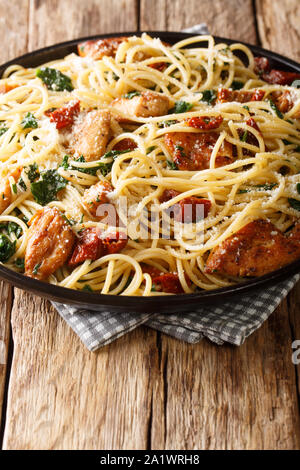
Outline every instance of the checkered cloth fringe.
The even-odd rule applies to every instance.
[[[181,340],[191,343],[198,343],[204,336],[220,345],[226,342],[236,345],[241,345],[248,336],[258,329],[286,296],[300,278],[298,273],[286,281],[277,284],[269,288],[243,296],[237,300],[224,302],[219,306],[204,306],[193,312],[179,314],[152,314],[99,312],[77,309],[71,306],[53,303],[53,305],[90,351],[94,351],[143,324]],[[183,31],[202,34],[209,34],[205,24],[200,24]]]

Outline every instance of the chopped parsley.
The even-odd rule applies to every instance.
[[[38,166],[34,161],[34,163],[29,165],[25,170],[25,174],[26,173],[29,180],[32,184],[40,175],[38,167]]]
[[[23,189],[25,192],[27,189],[27,187],[23,179],[21,177],[18,182],[18,184],[22,190]]]
[[[94,292],[90,285],[89,284],[85,284],[83,288],[80,290],[90,292]]]
[[[38,123],[36,119],[32,113],[28,112],[25,117],[22,121],[21,124],[24,130],[25,129],[30,128],[34,129],[38,127]]]
[[[248,130],[245,130],[240,140],[243,142],[247,142],[248,132]]]
[[[13,185],[12,183],[12,189],[15,195],[16,193],[17,195],[17,186],[15,182]]]
[[[162,128],[168,127],[170,126],[178,123],[178,121],[176,120],[165,120],[167,121],[163,121],[157,125],[159,126],[157,127]]]
[[[31,191],[36,201],[43,206],[54,200],[57,200],[57,193],[61,190],[65,188],[68,183],[66,179],[59,175],[55,169],[52,169],[41,172],[41,179],[35,182],[31,183]]]
[[[291,207],[296,210],[299,211],[300,211],[300,201],[296,199],[292,198],[288,198],[288,201]]]
[[[129,99],[129,100],[136,96],[140,96],[141,94],[141,92],[137,91],[132,91],[134,92],[130,92],[122,96],[124,97],[122,98]]]
[[[11,256],[15,253],[16,247],[16,241],[12,242],[6,235],[2,234],[0,236],[0,262],[4,262],[8,261]]]
[[[155,151],[156,146],[151,146],[146,149],[146,154],[148,154],[152,152],[154,149]]]
[[[240,81],[233,81],[231,85],[231,88],[234,90],[239,90],[244,87],[244,83]]]
[[[245,105],[242,107],[247,110],[249,113],[250,109],[249,106]]]
[[[6,131],[7,133],[8,128],[7,128],[4,126],[0,128],[0,138]]]
[[[23,258],[17,258],[14,262],[15,266],[23,272],[24,272],[25,268],[25,259]]]
[[[300,183],[297,183],[296,188],[296,189],[299,195],[300,193]]]
[[[271,108],[280,119],[283,119],[284,117],[280,110],[279,110],[274,102],[270,99],[269,102]]]
[[[258,191],[268,191],[278,186],[277,183],[265,183],[267,184],[254,185],[253,187],[246,189],[240,189],[238,192],[238,194],[242,194],[247,193],[253,190],[254,189]]]
[[[169,112],[169,114],[174,114],[172,113],[178,114],[187,112],[194,106],[192,105],[194,104],[183,101],[177,101],[176,103],[175,101],[175,106]]]
[[[187,156],[186,155],[183,147],[179,145],[175,145],[175,150],[180,152],[180,155],[183,157]]]
[[[35,265],[33,270],[33,274],[37,275],[35,274],[37,274],[39,269],[41,265],[41,263],[39,263]]]
[[[166,160],[167,164],[167,166],[168,166],[170,170],[178,170],[178,168],[176,164],[175,163],[175,162],[168,160]]]
[[[202,96],[201,101],[205,102],[208,104],[213,104],[217,97],[217,95],[216,91],[212,89],[213,90],[206,90],[202,92]]]
[[[71,79],[67,76],[58,70],[53,68],[47,67],[42,67],[36,70],[36,76],[40,78],[44,83],[47,87],[49,89],[53,91],[72,91],[73,87]]]
[[[68,225],[72,226],[76,224],[76,221],[72,219],[68,219],[66,215],[64,213],[62,216],[64,219],[68,224]]]
[[[73,166],[69,164],[69,156],[65,155],[62,162],[60,166],[66,170],[70,169],[95,176],[98,170],[100,170],[103,176],[106,176],[111,170],[114,160],[118,155],[130,152],[132,150],[128,149],[122,151],[116,150],[112,150],[106,153],[102,157],[102,159],[106,159],[111,158],[111,162],[98,162],[96,166],[87,168],[77,167]],[[73,161],[85,163],[86,161],[83,155]]]

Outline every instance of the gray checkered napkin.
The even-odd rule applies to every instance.
[[[241,345],[247,337],[262,325],[300,278],[298,273],[286,281],[277,284],[267,289],[245,296],[237,301],[222,302],[219,306],[203,306],[196,311],[180,314],[152,314],[99,312],[77,309],[71,306],[56,303],[52,303],[59,313],[75,332],[90,351],[94,351],[132,330],[138,326],[143,324],[181,340],[191,343],[198,343],[204,336],[218,344],[228,342],[237,345]],[[208,31],[205,24],[201,24],[183,31],[207,35]]]

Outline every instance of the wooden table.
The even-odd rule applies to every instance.
[[[300,449],[299,409],[300,369],[292,364],[292,341],[300,338],[299,291],[296,287],[266,323],[240,347],[217,346],[205,340],[196,345],[189,345],[142,327],[95,353],[90,353],[50,305],[45,301],[2,283],[0,287],[0,380],[1,436],[3,449],[272,449]],[[261,45],[300,61],[300,0],[62,0],[0,0],[1,62],[43,46],[74,38],[98,33],[145,30],[179,30],[204,21],[214,34]]]

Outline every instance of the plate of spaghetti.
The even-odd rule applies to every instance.
[[[127,308],[143,311],[172,311],[190,307],[198,302],[213,301],[286,278],[300,269],[300,68],[294,61],[254,46],[210,36],[158,32],[135,35],[131,33],[93,37],[56,45],[26,55],[1,67],[0,94],[0,276],[18,286],[58,301],[96,308]]]

